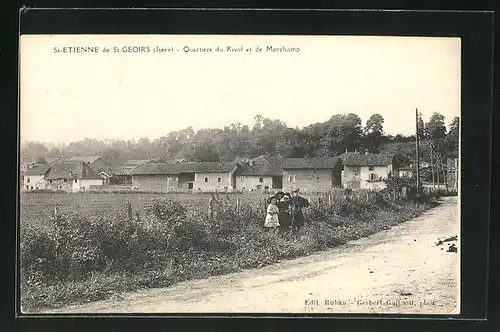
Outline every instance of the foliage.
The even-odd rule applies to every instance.
[[[21,227],[21,258],[22,304],[26,309],[54,304],[59,305],[75,301],[107,298],[111,291],[128,290],[144,286],[151,287],[167,286],[177,281],[210,276],[273,263],[278,260],[296,257],[341,244],[386,228],[415,216],[430,206],[426,203],[418,205],[397,196],[393,197],[380,193],[360,192],[347,195],[332,193],[330,205],[326,196],[311,200],[312,206],[305,210],[306,224],[299,238],[293,240],[290,235],[276,236],[262,229],[263,213],[259,196],[240,204],[237,211],[234,199],[218,199],[219,208],[216,218],[211,219],[205,211],[193,210],[176,200],[157,199],[152,203],[147,203],[138,211],[142,215],[140,220],[130,220],[122,204],[117,205],[117,211],[112,209],[92,211],[75,210],[62,213],[49,221],[54,225],[51,229],[25,226]],[[132,201],[127,195],[124,200]]]
[[[162,221],[176,221],[180,219],[185,218],[187,210],[185,206],[178,200],[160,199],[155,199],[150,203],[145,206],[146,213],[151,215],[157,218]]]

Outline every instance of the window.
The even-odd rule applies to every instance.
[[[321,177],[317,177],[317,180],[321,179],[319,178]]]
[[[265,190],[269,190],[269,186],[265,186],[264,188]]]
[[[75,178],[74,183],[78,183],[78,179],[76,179]]]
[[[65,184],[67,181],[67,179],[64,179]]]
[[[204,182],[208,183],[208,179],[209,181],[208,177],[205,177],[204,180]]]
[[[33,188],[35,187],[31,186],[31,190],[35,189]]]
[[[261,176],[259,179],[260,184],[261,183],[263,182],[263,178]]]
[[[27,181],[27,183],[30,183],[30,178],[28,176]]]
[[[376,174],[372,173],[370,173],[369,176],[370,181],[375,181],[376,179]]]
[[[369,166],[369,171],[373,171],[374,170],[374,166]]]
[[[221,183],[221,179],[222,178],[218,177],[217,182],[220,183]]]
[[[49,180],[49,183],[52,183],[52,180]]]

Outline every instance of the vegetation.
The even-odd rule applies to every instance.
[[[234,195],[218,198],[213,218],[206,212],[208,196],[196,195],[200,201],[189,208],[182,201],[165,198],[149,199],[137,209],[137,204],[127,204],[124,200],[114,206],[107,204],[109,209],[70,207],[55,216],[48,216],[48,222],[54,227],[40,227],[25,221],[21,231],[21,303],[24,311],[35,311],[43,307],[59,306],[75,302],[84,302],[107,298],[118,292],[148,287],[160,287],[184,280],[204,277],[237,271],[246,268],[258,267],[281,260],[305,255],[337,245],[385,229],[416,216],[433,205],[433,201],[427,197],[418,204],[410,200],[382,193],[366,192],[338,192],[311,197],[311,207],[306,210],[306,224],[298,237],[272,235],[262,229],[263,217],[263,208],[260,195]]]
[[[364,125],[357,114],[334,114],[327,122],[316,123],[304,128],[289,128],[284,122],[257,115],[252,129],[239,123],[233,124],[222,129],[202,129],[195,132],[191,127],[174,132],[153,140],[142,138],[138,140],[100,140],[87,138],[83,140],[57,146],[51,146],[38,142],[26,142],[21,148],[22,160],[42,160],[46,157],[97,155],[104,157],[127,159],[184,159],[192,161],[231,161],[240,158],[254,157],[261,154],[279,155],[285,157],[333,156],[347,151],[390,152],[400,152],[408,158],[414,157],[415,151],[414,146],[415,136],[391,135],[384,133],[384,118],[379,114],[373,114]],[[458,150],[459,117],[454,118],[447,131],[444,117],[438,113],[434,113],[426,124],[419,118],[420,128],[419,133],[424,149],[434,143],[435,151],[444,157]],[[429,155],[428,151],[421,151],[425,156]]]

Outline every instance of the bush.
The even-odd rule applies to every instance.
[[[174,222],[179,219],[185,218],[187,210],[181,202],[177,200],[161,199],[156,199],[149,203],[145,207],[146,213],[151,215],[157,218],[162,221],[172,221]]]

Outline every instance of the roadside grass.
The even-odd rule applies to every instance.
[[[45,309],[106,299],[124,292],[145,288],[166,287],[178,282],[235,272],[250,268],[257,268],[286,259],[292,259],[337,246],[380,231],[418,216],[438,203],[433,197],[427,197],[418,202],[399,198],[388,199],[376,193],[365,196],[348,198],[337,196],[331,204],[322,204],[320,199],[306,211],[306,224],[296,239],[289,234],[277,235],[264,231],[261,226],[263,222],[262,211],[254,204],[240,204],[236,207],[232,200],[215,207],[215,218],[210,218],[205,211],[189,211],[181,201],[157,197],[141,206],[139,219],[125,209],[85,213],[81,211],[63,213],[44,222],[54,224],[50,229],[33,226],[21,227],[21,305],[24,312],[35,312]]]

